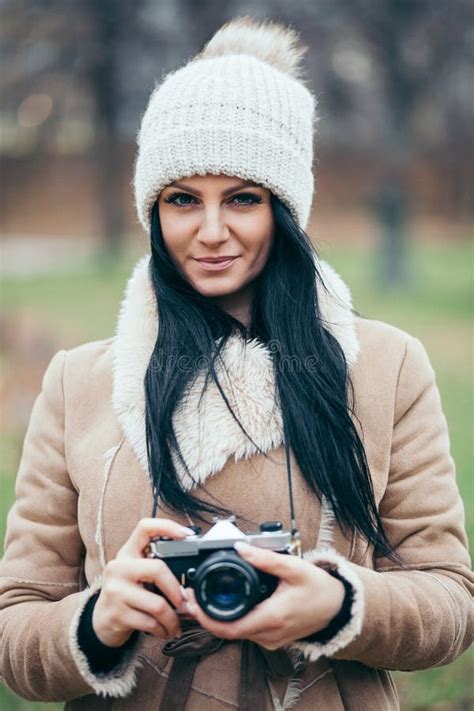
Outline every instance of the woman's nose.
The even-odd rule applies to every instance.
[[[223,215],[219,208],[220,207],[213,207],[204,210],[201,224],[198,233],[198,240],[206,244],[215,245],[224,242],[228,239],[229,235],[228,227],[226,226]]]

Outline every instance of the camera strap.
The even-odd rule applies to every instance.
[[[293,493],[291,467],[289,445],[288,429],[286,420],[283,414],[283,430],[285,454],[286,461],[287,475],[288,489],[290,509],[290,522],[293,552],[302,558],[302,550],[300,534],[297,527]]]

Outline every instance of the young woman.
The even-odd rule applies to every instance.
[[[315,709],[397,709],[398,699],[388,669],[412,670],[449,663],[463,652],[472,638],[472,582],[459,494],[435,377],[424,347],[417,339],[385,323],[363,319],[352,311],[349,289],[329,265],[319,260],[305,232],[313,196],[312,147],[316,101],[300,78],[299,62],[304,51],[293,29],[243,18],[225,24],[198,56],[155,88],[140,126],[134,184],[138,214],[151,239],[151,254],[140,259],[128,283],[114,337],[58,352],[49,365],[27,430],[17,483],[17,499],[9,515],[5,557],[2,564],[1,665],[4,682],[19,695],[36,700],[66,700],[66,709]],[[213,516],[233,516],[241,533],[253,532],[263,521],[281,521],[285,529],[295,528],[288,493],[289,486],[304,557],[237,542],[238,559],[279,579],[277,590],[236,620],[222,622],[207,614],[189,586],[183,587],[164,559],[147,557],[148,544],[157,536],[187,541],[196,524],[209,531]]]

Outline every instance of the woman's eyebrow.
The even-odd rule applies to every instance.
[[[246,181],[226,189],[222,192],[222,196],[226,196],[236,191],[245,187],[261,187],[259,184],[252,181]],[[179,188],[185,190],[198,196],[200,196],[203,194],[198,190],[180,182],[176,182],[169,186]]]

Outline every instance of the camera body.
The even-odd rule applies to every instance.
[[[198,603],[207,615],[215,619],[228,621],[240,618],[256,605],[270,596],[275,590],[280,580],[276,577],[258,570],[238,555],[233,544],[240,541],[281,553],[292,553],[291,533],[283,530],[282,522],[277,521],[261,523],[259,532],[245,534],[234,524],[235,516],[228,519],[218,519],[205,535],[199,535],[199,531],[183,540],[174,540],[164,537],[152,538],[147,549],[147,557],[163,559],[175,576],[183,586],[193,588]]]

